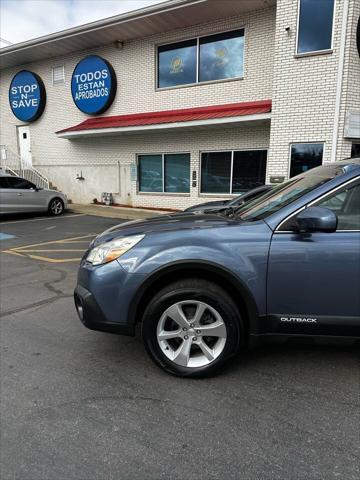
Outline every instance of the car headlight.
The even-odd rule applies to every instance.
[[[144,235],[135,235],[126,237],[110,241],[99,245],[91,249],[86,259],[90,263],[93,265],[98,265],[107,263],[112,261],[118,258],[135,246],[139,242],[146,236]]]

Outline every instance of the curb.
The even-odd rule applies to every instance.
[[[68,208],[70,212],[84,214],[92,216],[98,216],[112,218],[135,220],[138,219],[144,219],[154,217],[156,216],[169,214],[174,212],[159,210],[152,210],[133,208],[119,207],[115,207],[100,205],[90,205],[74,204],[70,204]]]

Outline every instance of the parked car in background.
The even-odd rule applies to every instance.
[[[220,210],[232,207],[238,207],[242,205],[246,202],[251,201],[259,197],[270,190],[273,187],[268,185],[263,185],[243,193],[234,198],[229,200],[217,201],[213,201],[195,205],[184,210],[186,212],[197,212],[195,213],[213,212],[216,210]]]
[[[81,321],[90,329],[130,335],[134,335],[136,323],[141,323],[143,341],[150,356],[165,371],[181,376],[201,376],[211,374],[243,348],[270,339],[331,337],[360,339],[360,162],[358,158],[317,167],[278,185],[257,199],[234,211],[211,214],[180,213],[125,223],[109,229],[92,241],[81,262],[75,294],[75,305]]]
[[[38,212],[47,212],[51,215],[56,216],[61,215],[67,207],[67,200],[66,195],[56,190],[39,188],[31,182],[23,178],[17,176],[5,174],[0,176],[0,214],[6,214]]]

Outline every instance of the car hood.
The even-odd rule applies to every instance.
[[[221,201],[213,201],[195,205],[186,209],[185,208],[185,212],[201,212],[201,211],[213,208],[224,206],[229,203],[229,200],[225,200]]]
[[[133,235],[184,230],[189,230],[219,227],[239,222],[238,220],[217,214],[198,214],[185,212],[173,214],[162,215],[144,220],[136,220],[120,224],[112,227],[96,237],[90,245],[93,246],[118,238]]]
[[[43,188],[45,189],[40,189],[43,191],[50,194],[55,194],[61,197],[64,197],[65,199],[66,195],[62,192],[54,189],[47,188]]]

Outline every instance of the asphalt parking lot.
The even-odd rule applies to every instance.
[[[59,218],[17,217],[0,222],[1,280],[1,478],[22,480],[199,479],[358,479],[360,460],[360,383],[359,350],[350,346],[312,345],[291,344],[263,347],[240,356],[219,376],[204,380],[185,380],[166,375],[149,360],[139,339],[89,331],[81,325],[74,311],[72,293],[75,285],[78,260],[93,236],[120,221],[115,219],[80,215],[69,215]]]

